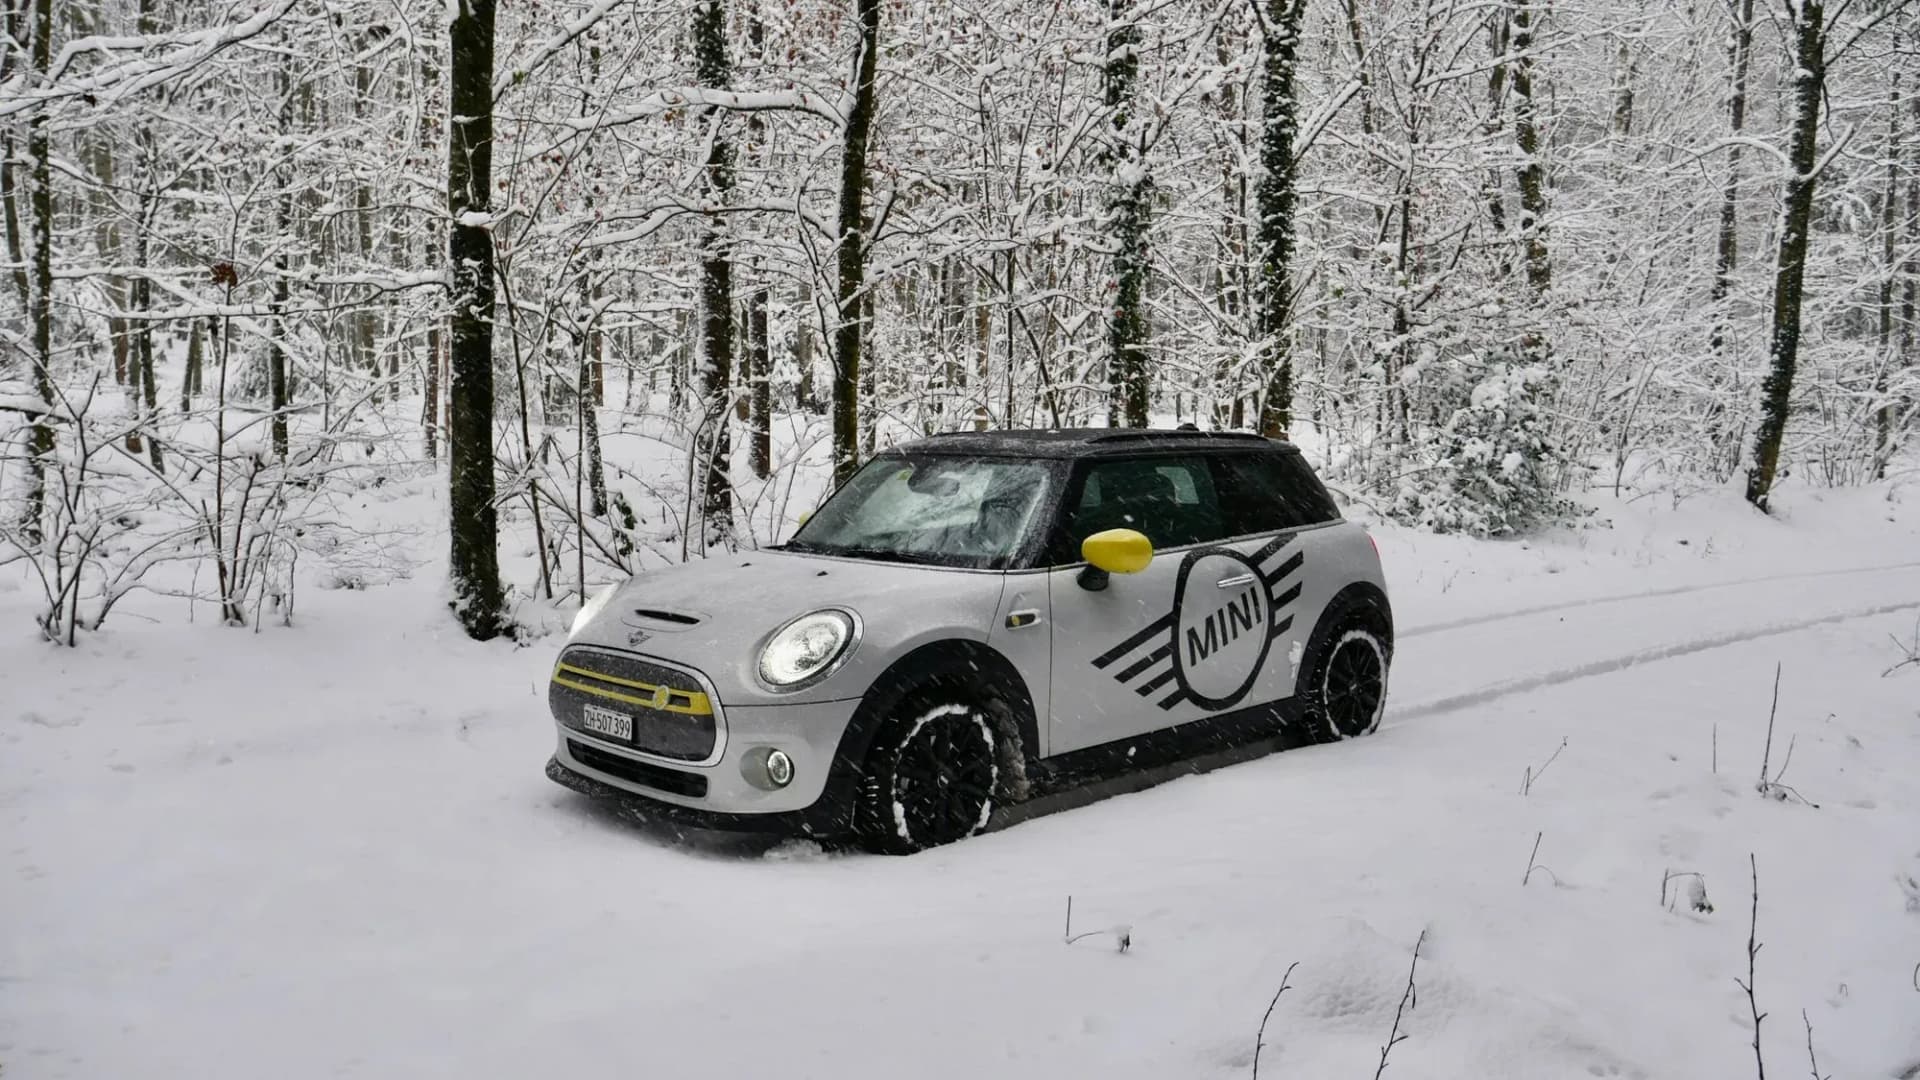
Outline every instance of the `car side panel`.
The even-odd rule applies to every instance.
[[[1026,748],[1029,756],[1042,757],[1049,753],[1050,730],[1044,719],[1050,701],[1053,609],[1049,593],[1047,576],[1043,571],[1008,574],[997,614],[989,631],[987,643],[1008,660],[1027,684],[1027,691],[1037,713],[1035,732],[1039,745]]]
[[[1276,583],[1276,600],[1288,597],[1288,603],[1278,605],[1277,614],[1289,624],[1277,635],[1263,675],[1258,701],[1277,701],[1291,697],[1298,689],[1299,666],[1307,645],[1333,597],[1355,581],[1379,582],[1378,563],[1363,529],[1352,522],[1337,521],[1280,532],[1267,542],[1284,544],[1281,554],[1284,562],[1294,568]]]
[[[1050,691],[1049,754],[1068,753],[1206,716],[1208,712],[1180,695],[1170,681],[1173,612],[1182,553],[1176,551],[1156,555],[1153,563],[1140,573],[1111,575],[1105,590],[1090,591],[1078,584],[1080,566],[1057,568],[1046,573],[1053,610],[1053,665]]]

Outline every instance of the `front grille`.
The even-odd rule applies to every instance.
[[[717,746],[717,720],[713,702],[692,674],[629,655],[591,647],[575,646],[564,651],[550,681],[549,704],[555,718],[567,727],[586,732],[582,714],[588,704],[633,718],[633,739],[620,744],[648,754],[684,761],[705,761]],[[599,732],[587,732],[596,739],[616,741],[613,737]]]
[[[635,784],[686,797],[704,798],[709,787],[706,777],[637,761],[606,752],[569,738],[567,744],[570,756],[584,766]]]

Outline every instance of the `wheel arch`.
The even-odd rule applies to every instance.
[[[1024,763],[1039,753],[1039,719],[1030,688],[1013,663],[987,643],[951,637],[922,644],[891,663],[866,692],[840,748],[841,756],[855,762],[864,762],[875,737],[893,707],[910,694],[944,678],[964,679],[982,690],[1003,736],[1015,737],[1019,753],[1001,764],[1018,771],[1011,786],[1017,791],[1024,788]]]
[[[1394,647],[1394,623],[1391,606],[1383,589],[1371,582],[1357,580],[1344,587],[1324,606],[1314,628],[1313,639],[1317,639],[1324,629],[1335,624],[1350,613],[1358,611],[1372,614],[1381,621],[1384,631],[1384,642],[1390,653]]]

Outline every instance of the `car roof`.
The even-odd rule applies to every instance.
[[[1059,428],[949,432],[890,447],[886,453],[905,454],[927,453],[1075,459],[1145,452],[1263,448],[1299,452],[1292,444],[1248,432],[1181,429],[1088,428]]]

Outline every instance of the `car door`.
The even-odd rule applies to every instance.
[[[1208,458],[1197,454],[1092,459],[1082,464],[1066,494],[1047,580],[1052,610],[1053,674],[1050,698],[1050,755],[1087,748],[1207,717],[1233,706],[1250,691],[1264,654],[1265,605],[1253,597],[1258,575],[1241,554],[1219,543],[1227,536]],[[1088,535],[1113,528],[1130,528],[1145,534],[1155,547],[1154,561],[1141,573],[1111,575],[1104,588],[1088,589],[1081,580],[1080,544]]]

